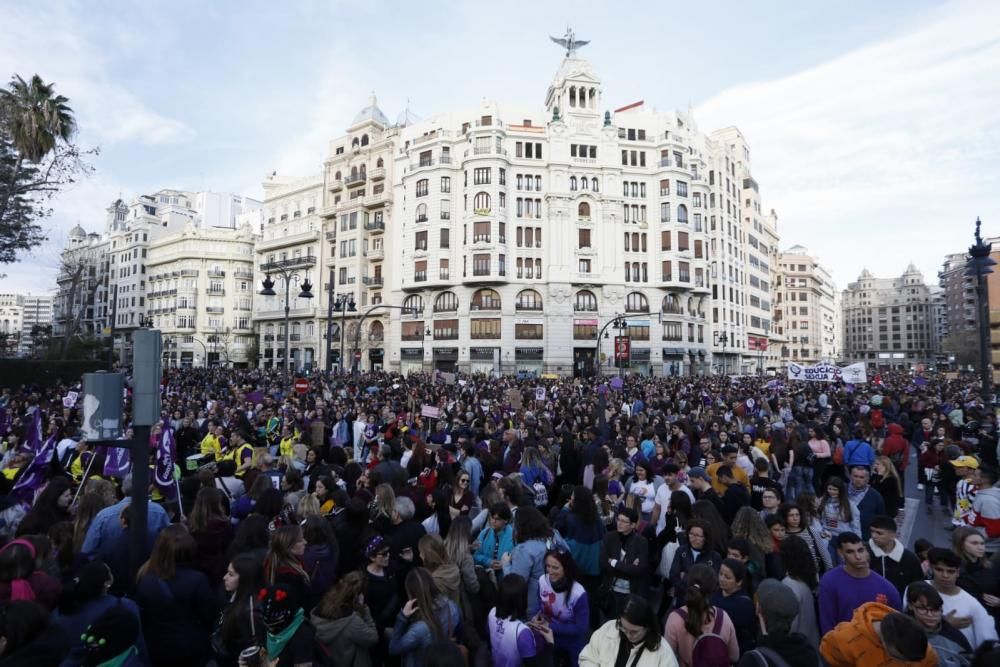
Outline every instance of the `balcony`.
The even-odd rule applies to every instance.
[[[350,188],[362,185],[367,181],[366,175],[360,174],[358,175],[352,176],[345,179],[344,182],[347,188]]]
[[[516,304],[515,307],[516,312],[523,312],[530,311],[539,312],[543,311],[543,304]]]
[[[364,198],[364,206],[367,208],[375,208],[386,205],[391,204],[392,198],[387,192],[378,193],[369,195]]]
[[[337,179],[333,179],[329,181],[328,188],[331,192],[336,192],[342,190],[344,186],[343,180]]]
[[[283,247],[299,245],[320,240],[320,230],[307,230],[307,231],[286,235],[288,236],[276,235],[258,242],[256,248],[257,254],[262,254],[267,250]]]
[[[373,234],[382,233],[385,231],[385,223],[380,221],[369,221],[364,224],[365,230]]]
[[[401,335],[401,340],[408,342],[423,341],[425,337],[421,332],[417,334],[405,334]]]
[[[252,270],[244,269],[238,269],[234,271],[234,276],[236,279],[247,280],[252,280],[254,276]]]
[[[342,285],[349,284],[355,284],[356,282],[356,277],[354,276],[348,276],[338,282]]]
[[[440,269],[439,272],[439,280],[449,280],[450,278],[450,270],[448,269]]]
[[[181,277],[196,277],[199,275],[199,271],[195,269],[183,269],[179,272]]]
[[[366,252],[366,256],[371,260],[380,260],[384,259],[384,252],[383,248],[371,248]]]
[[[428,217],[425,213],[424,215],[417,215],[415,219],[416,224],[417,223],[425,223],[428,221]]]
[[[325,239],[328,241],[335,241],[337,237],[337,229],[333,229],[325,232]]]
[[[225,289],[220,287],[213,288],[211,287],[206,290],[207,295],[220,296],[225,296]]]
[[[265,273],[280,272],[283,270],[290,270],[300,268],[306,268],[315,266],[317,262],[315,256],[309,255],[296,257],[288,259],[271,262],[260,265],[260,271]]]
[[[475,312],[499,312],[501,308],[499,304],[476,304],[474,303],[470,305],[470,311]]]
[[[419,271],[414,273],[414,282],[426,282],[427,278],[427,271]]]
[[[367,276],[362,279],[363,284],[374,287],[383,287],[383,276]]]
[[[212,269],[208,271],[208,276],[211,278],[224,278],[226,274],[225,271],[221,270]]]
[[[491,234],[484,234],[480,235],[473,235],[473,243],[476,244],[482,243],[487,244],[491,242]]]
[[[262,339],[266,342],[273,342],[275,337],[274,334],[265,334]]]
[[[186,322],[184,321],[179,321],[176,327],[179,330],[195,330],[195,325],[193,321]]]
[[[210,314],[224,314],[224,307],[209,306],[211,307],[206,307],[206,312]]]
[[[290,336],[290,341],[295,342],[301,341],[301,334],[297,333],[292,333]]]
[[[386,175],[386,171],[384,167],[377,167],[370,172],[369,176],[372,181],[379,181],[384,180]]]
[[[409,171],[412,172],[416,171],[420,169],[427,168],[434,166],[435,160],[430,158],[426,158],[410,164]]]

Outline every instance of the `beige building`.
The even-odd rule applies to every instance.
[[[848,284],[842,295],[845,346],[845,363],[863,361],[871,368],[900,369],[913,369],[919,364],[930,365],[934,363],[933,343],[935,326],[933,297],[921,272],[911,263],[900,277],[887,279],[875,278],[866,268],[856,281]]]
[[[147,290],[147,312],[163,335],[164,364],[170,367],[210,366],[245,367],[250,363],[256,345],[252,327],[254,236],[249,225],[236,229],[216,228],[202,229],[189,222],[180,233],[164,237],[150,244],[146,268]]]
[[[837,291],[829,272],[804,246],[796,245],[780,253],[778,259],[779,279],[776,293],[775,316],[776,325],[784,339],[781,348],[781,363],[793,362],[802,363],[834,362],[839,358],[837,297]]]

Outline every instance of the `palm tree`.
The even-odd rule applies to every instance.
[[[13,76],[9,89],[0,89],[0,124],[17,151],[18,155],[5,195],[0,202],[0,220],[5,213],[24,160],[37,164],[56,148],[58,141],[69,142],[76,129],[74,113],[65,96],[54,94],[54,84],[47,84],[36,73],[28,83],[18,75]]]

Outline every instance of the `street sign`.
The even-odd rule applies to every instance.
[[[356,350],[354,354],[354,358],[356,361],[360,361],[362,357],[361,351],[360,350]]]
[[[626,336],[615,336],[615,361],[629,361],[630,345],[630,337]]]
[[[309,383],[307,379],[303,378],[297,378],[294,383],[294,388],[296,392],[300,394],[304,394],[308,392],[309,387]]]

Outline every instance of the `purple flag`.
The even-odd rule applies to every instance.
[[[154,483],[164,497],[170,500],[174,499],[176,495],[176,489],[174,477],[174,466],[176,458],[176,447],[173,435],[173,431],[170,427],[168,420],[164,420],[159,442],[156,451],[153,478]]]
[[[29,451],[36,454],[38,453],[43,444],[41,417],[41,409],[36,407],[33,415],[31,424],[26,431],[23,447]]]
[[[131,468],[130,451],[128,448],[120,447],[104,447],[105,459],[103,471],[103,476],[108,477],[123,478],[127,476]]]
[[[5,406],[0,406],[0,439],[6,436],[9,429],[7,417],[7,412]]]
[[[23,503],[31,504],[35,493],[46,481],[49,467],[54,457],[56,449],[56,436],[52,435],[37,452],[14,486],[11,495]]]
[[[914,379],[914,384],[917,386],[926,386],[928,383],[926,378],[922,376],[916,376]]]
[[[263,391],[262,393],[260,390],[251,392],[246,395],[246,400],[253,403],[255,405],[263,403],[264,397]]]

